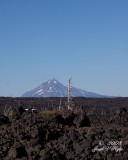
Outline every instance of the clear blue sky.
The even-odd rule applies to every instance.
[[[85,90],[107,95],[120,96],[128,96],[128,0],[1,0],[0,3],[0,96],[19,96],[32,89],[51,78],[55,77],[66,86],[69,78],[72,76],[72,85]]]

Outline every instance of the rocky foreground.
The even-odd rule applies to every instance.
[[[20,160],[18,159],[26,160],[87,160],[128,160],[128,112],[125,108],[121,108],[118,112],[110,115],[98,115],[100,114],[87,115],[83,109],[78,110],[73,112],[65,110],[61,111],[46,111],[42,112],[34,111],[30,110],[26,112],[21,106],[16,113],[11,114],[7,117],[0,115],[0,160]]]

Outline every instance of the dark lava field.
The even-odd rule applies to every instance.
[[[66,109],[66,98],[61,98],[61,110],[57,110],[60,104],[60,98],[9,98],[1,97],[0,100],[0,160],[68,160],[128,160],[128,98],[91,99],[87,98],[75,98],[73,99],[75,107],[72,111]],[[24,110],[29,107],[28,111]],[[36,109],[33,112],[32,108]]]

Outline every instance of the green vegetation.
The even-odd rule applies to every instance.
[[[9,119],[13,117],[15,114],[15,113],[14,109],[10,108],[8,110],[8,114],[7,114],[9,118]]]
[[[59,110],[43,110],[45,111],[41,111],[40,114],[43,115],[47,116],[51,116],[55,115],[59,113]]]

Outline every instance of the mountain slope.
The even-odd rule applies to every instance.
[[[22,97],[67,97],[68,90],[67,86],[65,86],[59,82],[59,81],[54,78],[49,80],[48,81],[41,84],[41,85],[30,91],[29,91],[22,95]],[[71,91],[72,97],[100,97],[98,98],[102,97],[106,97],[105,96],[97,94],[92,92],[88,92],[74,87],[71,87]]]

